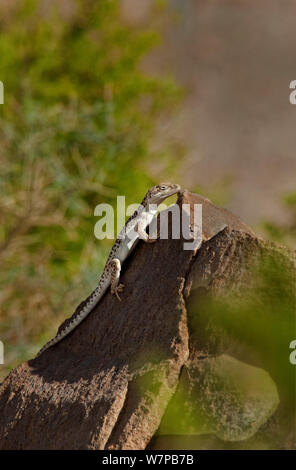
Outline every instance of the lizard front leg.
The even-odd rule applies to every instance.
[[[136,226],[135,229],[138,234],[140,239],[147,243],[154,243],[156,242],[158,237],[159,237],[159,230],[156,235],[157,236],[149,237],[149,236],[146,231],[146,226],[144,222],[139,221]]]
[[[117,298],[121,301],[121,299],[119,295],[119,293],[123,291],[124,287],[124,284],[120,283],[119,282],[120,278],[121,264],[119,259],[115,258],[110,262],[111,276],[111,294],[115,294]]]

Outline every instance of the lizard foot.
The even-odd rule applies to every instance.
[[[147,238],[146,242],[151,244],[156,242],[157,240],[157,238]]]
[[[124,289],[124,284],[120,283],[120,284],[112,289],[111,290],[111,294],[117,295],[116,296],[120,302],[121,300],[121,299],[119,295],[119,293],[121,293]]]
[[[160,237],[160,230],[158,229],[156,233],[153,233],[153,234],[150,239],[149,236],[146,241],[149,243],[155,243]]]

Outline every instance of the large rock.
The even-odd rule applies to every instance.
[[[224,354],[220,356],[205,358],[201,360],[188,361],[182,371],[178,388],[170,402],[161,423],[158,435],[181,435],[188,436],[213,433],[222,440],[229,441],[239,441],[247,439],[254,435],[274,412],[279,404],[279,399],[277,389],[269,374],[264,370],[251,366]]]
[[[221,423],[201,431],[210,433],[209,446],[219,447],[218,439],[237,441],[244,438],[247,447],[251,436],[263,432],[270,447],[293,447],[295,443],[292,425],[295,424],[295,411],[292,407],[293,399],[294,370],[288,362],[288,353],[279,348],[290,343],[295,317],[294,305],[295,255],[256,238],[252,231],[234,215],[216,207],[200,196],[182,191],[177,204],[203,204],[203,243],[197,253],[183,249],[183,240],[160,240],[152,245],[141,243],[123,267],[122,278],[125,287],[122,303],[108,292],[99,304],[80,326],[62,341],[42,354],[13,370],[0,387],[0,449],[143,449],[148,445],[161,448],[161,437],[153,437],[158,429],[164,428],[170,408],[181,387],[185,392],[184,407],[196,408],[200,402],[206,411],[210,409],[210,400],[222,404],[211,415],[211,422]],[[226,403],[232,403],[226,387],[222,393],[206,394],[199,390],[198,397],[191,390],[207,380],[207,390],[212,390],[215,385],[210,378],[225,375],[225,365],[221,364],[221,354],[235,356],[239,360],[257,367],[262,367],[270,374],[267,389],[259,382],[256,390],[256,381],[246,395],[246,403],[236,408]],[[273,280],[268,288],[268,300],[264,276],[258,277],[256,273],[264,259],[271,260],[271,267],[281,266],[282,292]],[[251,407],[252,421],[246,421],[246,410]],[[277,311],[266,308],[267,300],[276,306]],[[282,327],[278,338],[273,334],[279,323]],[[247,327],[249,322],[255,330],[255,339]],[[180,437],[175,446],[184,446],[184,439]],[[169,446],[171,437],[167,434],[164,445]],[[193,438],[195,445],[200,447],[200,440]],[[280,404],[277,408],[278,398],[275,382],[279,393]],[[242,302],[246,292],[248,302]],[[266,391],[266,401],[262,395],[262,390]],[[265,325],[270,337],[261,327]],[[198,434],[198,429],[193,429],[192,434]],[[272,348],[269,355],[265,347]]]

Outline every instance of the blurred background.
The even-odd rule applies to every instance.
[[[293,248],[296,244],[296,107],[289,104],[290,82],[296,79],[296,64],[294,56],[296,3],[292,0],[120,0],[62,0],[0,0],[0,79],[4,85],[4,104],[0,106],[1,217],[0,240],[1,273],[0,278],[0,338],[5,344],[5,365],[0,368],[1,379],[16,365],[33,356],[56,332],[58,326],[93,289],[99,277],[112,242],[96,240],[93,233],[95,223],[94,208],[98,203],[108,202],[115,206],[117,195],[126,195],[128,204],[140,201],[150,186],[163,180],[174,181],[186,188],[200,193],[237,214],[260,235]]]

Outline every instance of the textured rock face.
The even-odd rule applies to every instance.
[[[174,418],[174,430],[168,423],[179,405],[173,406],[181,392],[183,407],[180,414],[195,409],[203,409],[208,422],[196,423],[187,428],[187,434],[211,433],[210,446],[219,447],[218,439],[248,442],[259,428],[272,437],[272,447],[293,447],[295,440],[290,428],[283,437],[281,420],[286,420],[289,409],[291,427],[295,416],[291,411],[291,394],[285,390],[286,383],[282,376],[284,366],[288,379],[294,379],[285,362],[275,365],[275,359],[265,361],[259,346],[239,337],[239,315],[245,322],[245,313],[239,303],[242,291],[248,290],[248,297],[258,303],[258,296],[252,294],[253,267],[259,258],[275,255],[290,273],[295,273],[294,255],[275,248],[259,239],[236,216],[216,207],[200,196],[183,191],[177,203],[203,204],[203,244],[197,253],[183,249],[183,240],[160,240],[152,245],[140,244],[123,267],[122,280],[125,285],[122,303],[108,293],[82,324],[61,342],[37,358],[16,368],[0,386],[0,449],[144,449],[148,445],[161,448],[163,436],[152,439],[158,428],[165,437],[165,446],[171,445],[169,435],[186,434],[182,426],[178,427],[178,417]],[[256,377],[252,389],[234,389],[235,373],[231,377],[231,387],[226,383],[222,394],[219,390],[221,380],[229,374],[229,366],[240,361],[228,358],[225,353],[254,366],[265,368],[265,389],[262,384],[256,388]],[[288,302],[283,312],[288,331],[293,321]],[[238,321],[238,325],[220,323],[224,311]],[[287,280],[287,295],[292,303],[294,291]],[[227,293],[223,306],[214,303]],[[234,296],[229,294],[229,286],[234,284]],[[281,402],[278,407],[278,395],[272,378],[276,383]],[[196,438],[192,446],[202,446]],[[174,447],[184,446],[182,439]],[[238,382],[242,381],[238,373]]]
[[[212,434],[225,441],[241,441],[252,437],[274,412],[279,404],[279,399],[277,389],[269,374],[263,370],[246,364],[226,355],[204,358],[200,360],[188,361],[182,371],[178,388],[167,409],[158,432],[161,435],[175,435],[181,434],[185,435]]]

